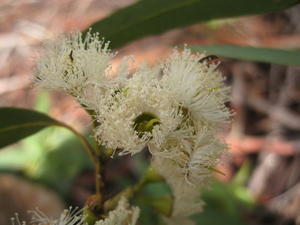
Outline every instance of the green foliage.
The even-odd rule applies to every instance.
[[[195,221],[199,224],[222,225],[226,224],[237,225],[245,225],[247,224],[243,218],[243,214],[248,211],[253,207],[255,203],[253,198],[245,186],[245,183],[249,176],[249,166],[246,162],[241,168],[232,181],[228,183],[224,183],[217,181],[214,182],[209,189],[203,191],[202,196],[205,203],[204,210],[201,214],[193,216],[194,221]]]
[[[93,32],[98,32],[104,37],[111,42],[111,47],[114,48],[120,47],[131,41],[147,36],[161,33],[171,29],[181,27],[192,24],[208,21],[214,19],[233,17],[271,12],[286,9],[300,2],[297,0],[249,0],[245,1],[237,0],[152,0],[150,1],[140,1],[128,7],[121,9],[110,16],[102,20],[97,22],[91,26]]]
[[[0,116],[6,119],[0,120],[0,148],[2,148],[21,140],[29,136],[34,134],[43,129],[52,126],[62,127],[66,128],[74,134],[82,143],[86,147],[87,142],[85,138],[77,132],[71,127],[66,124],[56,120],[43,113],[37,111],[26,109],[20,108],[6,107],[2,107],[0,110]]]
[[[170,210],[169,206],[171,200],[169,195],[171,192],[167,184],[163,182],[157,182],[146,185],[136,198],[134,200],[134,204],[140,207],[141,210],[139,220],[139,224],[148,225],[160,225],[164,224],[162,221],[161,215],[167,215]]]
[[[164,224],[160,215],[150,206],[138,200],[134,200],[133,203],[135,205],[139,207],[140,209],[140,213],[139,220],[138,224],[149,225],[164,225]]]
[[[6,107],[2,107],[4,108],[0,108],[0,117],[5,119],[0,119],[0,148],[14,143],[22,139],[35,133],[48,126],[64,126],[63,124],[53,119],[42,113],[26,109]]]
[[[172,195],[168,195],[157,197],[147,197],[144,195],[145,196],[140,196],[138,199],[142,202],[150,206],[154,209],[159,213],[163,215],[170,216],[171,216],[172,208],[172,204],[173,200],[171,196]]]
[[[205,203],[204,211],[192,217],[196,224],[222,225],[226,224],[239,225],[247,225],[243,216],[255,206],[255,201],[245,186],[245,185],[250,173],[249,163],[245,163],[241,168],[233,179],[229,183],[225,183],[215,180],[209,188],[205,189],[202,193],[202,197]],[[142,210],[139,223],[148,225],[159,224],[163,224],[160,214],[154,213],[161,210],[161,205],[155,200],[168,200],[166,198],[171,192],[168,186],[162,182],[158,182],[156,183],[148,184],[137,197],[134,203],[140,206]]]
[[[30,179],[46,185],[54,189],[63,196],[66,196],[71,187],[74,177],[84,168],[90,168],[92,165],[79,140],[75,137],[68,130],[52,127],[46,129],[31,137],[22,141],[19,145],[10,147],[0,152],[0,171],[16,171],[20,172]]]
[[[70,188],[72,187],[72,183],[74,179],[83,169],[88,168],[92,168],[92,162],[91,162],[78,139],[69,133],[67,134],[66,130],[59,129],[61,130],[55,129],[57,130],[53,132],[53,136],[61,135],[65,133],[60,144],[55,148],[49,149],[45,153],[45,149],[40,149],[40,152],[44,151],[44,162],[37,171],[39,176],[35,178],[41,182],[51,187],[57,191],[63,196],[68,196]]]
[[[23,140],[16,146],[10,146],[3,151],[0,152],[0,171],[5,171],[9,172],[15,171],[20,172],[30,179],[44,184],[60,193],[62,196],[66,196],[71,187],[74,177],[84,168],[91,167],[91,163],[80,142],[69,130],[56,127],[48,127],[44,126],[42,131],[30,137]],[[49,97],[47,93],[42,93],[37,99],[35,109],[47,113],[49,110]],[[19,116],[19,112],[25,112],[25,115],[33,115],[33,117],[29,117],[34,123],[37,115],[49,122],[53,121],[59,123],[44,114],[35,111],[19,109],[13,109],[12,112]],[[15,122],[17,125],[17,120],[10,120]]]
[[[173,199],[172,199],[171,195],[171,191],[167,184],[164,182],[157,182],[155,183],[150,183],[144,187],[142,191],[138,194],[137,199],[141,202],[151,207],[158,212],[163,215],[170,215],[172,208],[171,209]]]
[[[245,46],[223,45],[211,45],[207,46],[189,46],[189,48],[195,52],[201,52],[206,51],[207,53],[214,54],[220,56],[237,59],[252,61],[280,64],[285,65],[289,65],[300,66],[300,51],[287,50],[279,49],[267,48],[251,47]]]

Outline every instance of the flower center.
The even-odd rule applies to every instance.
[[[160,124],[160,121],[158,117],[153,114],[149,113],[143,113],[134,119],[134,129],[138,132],[138,136],[141,138],[147,133],[151,133],[154,127],[155,126]]]

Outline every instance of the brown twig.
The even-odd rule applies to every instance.
[[[247,104],[255,109],[260,112],[267,114],[272,120],[277,121],[283,125],[284,125],[290,128],[299,130],[300,128],[300,119],[299,115],[296,114],[283,107],[274,106],[269,103],[269,102],[265,100],[260,98],[256,98],[252,97],[247,99]]]

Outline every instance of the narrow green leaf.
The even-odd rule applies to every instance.
[[[61,123],[53,119],[42,113],[30,110],[17,108],[3,107],[5,108],[0,108],[0,118],[1,116],[0,125],[0,148],[1,148],[14,143],[22,139],[35,133],[48,126],[62,126]]]
[[[111,41],[111,47],[114,48],[119,47],[131,41],[150,35],[158,34],[171,29],[209,20],[247,15],[264,13],[286,9],[300,2],[297,0],[247,0],[243,1],[239,0],[152,0],[150,1],[139,1],[132,5],[122,9],[114,13],[110,16],[92,25],[92,31],[98,32],[107,39]]]
[[[246,46],[222,45],[210,45],[208,46],[189,46],[190,49],[196,52],[201,52],[205,51],[210,54],[214,54],[219,56],[237,59],[252,61],[270,63],[288,65],[300,66],[300,51],[288,50],[279,49],[265,48],[250,47]]]
[[[36,133],[44,128],[51,126],[58,126],[66,128],[73,132],[77,136],[84,146],[86,148],[90,148],[88,141],[81,135],[68,125],[58,121],[52,118],[45,114],[35,111],[27,109],[7,107],[2,107],[0,110],[0,149],[6,146],[14,143],[20,140]]]

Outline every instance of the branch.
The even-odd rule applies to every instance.
[[[293,129],[300,130],[300,116],[282,107],[280,107],[272,106],[269,102],[259,98],[249,98],[246,103],[255,109],[270,116],[274,121],[277,121],[283,125]]]

